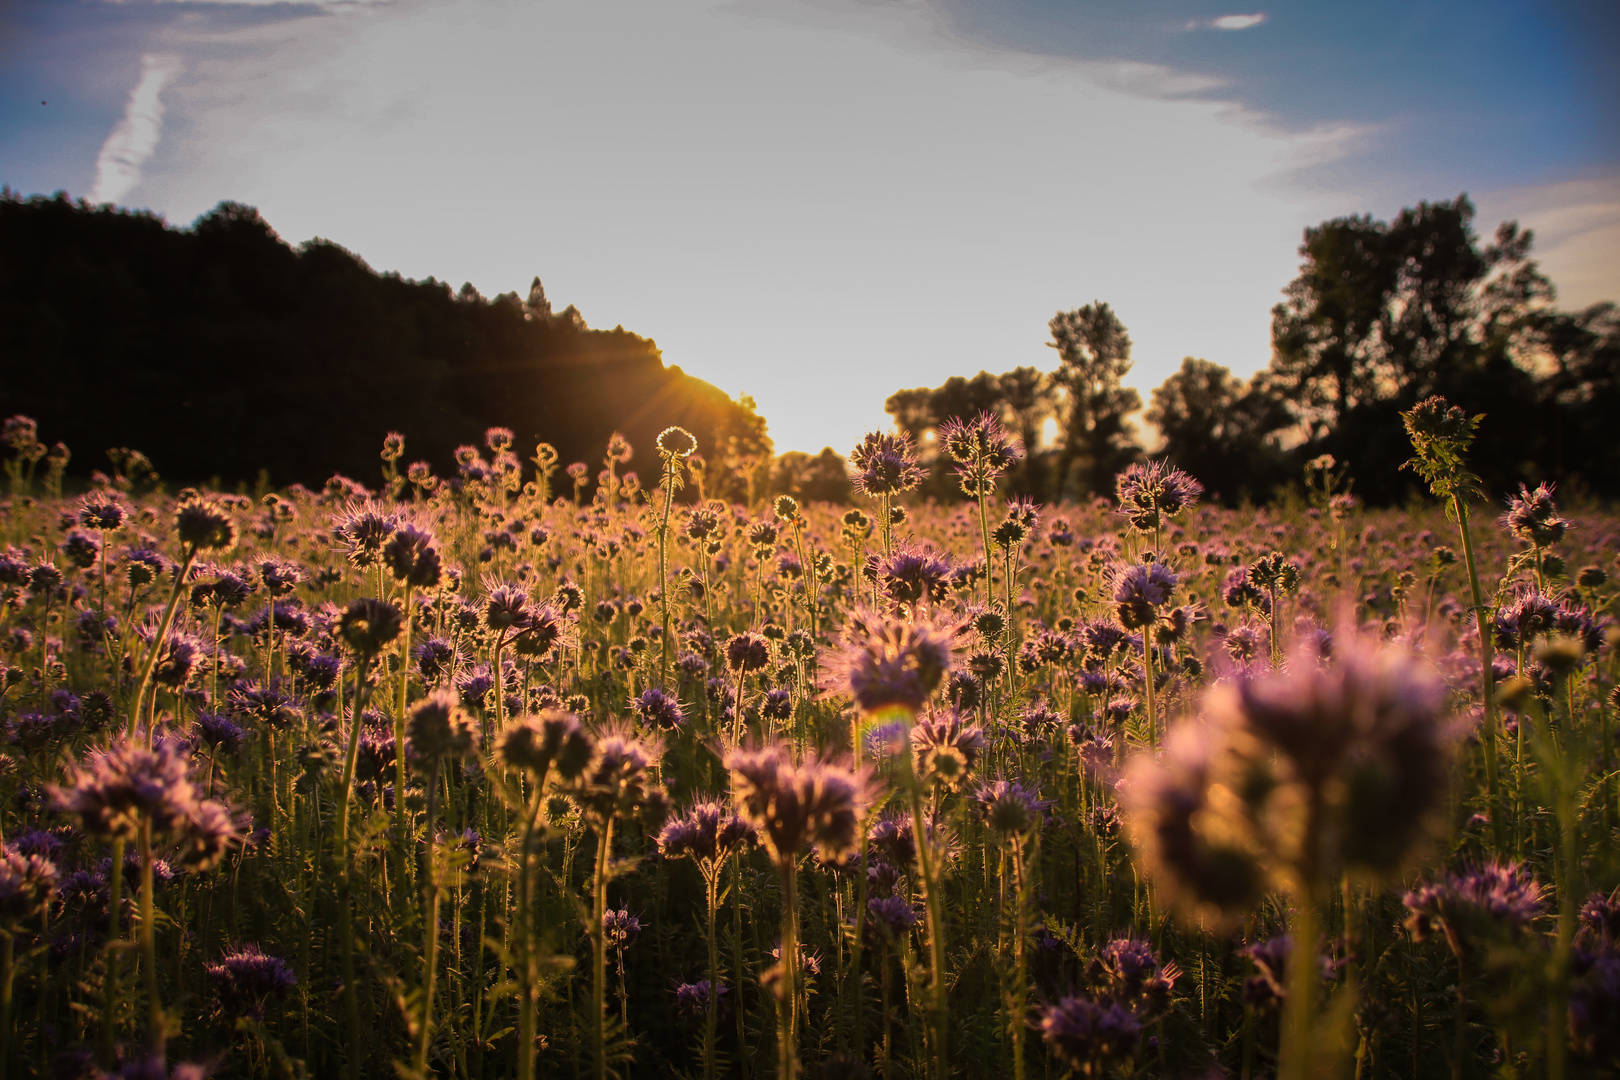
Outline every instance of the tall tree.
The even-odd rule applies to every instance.
[[[1065,393],[1064,437],[1054,478],[1054,500],[1063,497],[1072,470],[1078,467],[1078,490],[1082,493],[1112,491],[1114,475],[1141,452],[1132,440],[1125,420],[1142,405],[1138,392],[1121,384],[1131,369],[1131,342],[1125,327],[1107,303],[1098,301],[1068,312],[1059,312],[1048,322],[1052,341],[1047,344],[1059,352],[1060,365],[1053,378]]]
[[[1291,425],[1291,419],[1264,371],[1245,383],[1224,367],[1201,358],[1186,357],[1179,370],[1153,390],[1146,419],[1158,428],[1166,443],[1158,453],[1202,481],[1211,495],[1229,503],[1248,497],[1262,497],[1287,477],[1287,456],[1276,439],[1277,433]]]
[[[1379,502],[1399,499],[1413,482],[1400,468],[1409,451],[1398,414],[1429,394],[1440,393],[1475,413],[1486,413],[1473,464],[1489,486],[1499,489],[1527,477],[1544,454],[1544,431],[1512,422],[1536,397],[1536,374],[1525,348],[1532,315],[1552,299],[1551,287],[1529,256],[1533,235],[1508,222],[1498,229],[1493,243],[1481,247],[1473,228],[1474,207],[1464,194],[1455,199],[1407,207],[1388,224],[1363,216],[1335,219],[1305,231],[1301,270],[1274,311],[1272,375],[1298,423],[1305,454],[1328,452],[1348,462],[1360,493]]]
[[[1395,279],[1387,244],[1387,225],[1365,216],[1350,216],[1307,229],[1300,253],[1304,259],[1299,275],[1284,290],[1285,300],[1273,309],[1273,371],[1282,387],[1286,388],[1308,433],[1314,438],[1338,426],[1350,408],[1374,395],[1376,383],[1376,332]]]

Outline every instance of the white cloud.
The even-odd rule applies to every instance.
[[[96,203],[121,201],[140,181],[143,167],[153,154],[161,138],[164,107],[160,94],[181,69],[179,58],[171,55],[146,54],[142,58],[141,76],[131,94],[123,116],[102,145],[96,164],[96,178],[89,199]]]
[[[1557,287],[1559,306],[1571,310],[1602,301],[1620,301],[1620,262],[1615,258],[1620,249],[1620,171],[1578,179],[1477,194],[1477,226],[1487,238],[1500,220],[1515,220],[1535,232],[1534,256]]]
[[[1268,17],[1263,13],[1253,13],[1251,14],[1234,14],[1218,17],[1203,23],[1195,23],[1194,26],[1206,26],[1217,30],[1230,31],[1244,30],[1264,23]]]

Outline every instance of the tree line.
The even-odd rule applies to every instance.
[[[511,291],[487,300],[473,287],[376,272],[354,254],[324,239],[290,247],[252,207],[225,201],[186,228],[172,228],[157,216],[55,197],[22,197],[6,188],[0,200],[0,412],[34,416],[44,437],[80,451],[73,470],[106,469],[102,448],[137,447],[173,482],[253,483],[263,469],[272,484],[321,484],[335,471],[376,488],[385,434],[405,433],[407,461],[421,459],[448,472],[457,445],[480,444],[488,427],[511,428],[524,457],[543,439],[555,448],[562,464],[600,461],[614,431],[626,434],[636,453],[626,466],[652,483],[659,467],[653,440],[662,428],[676,423],[696,433],[707,459],[709,493],[731,495],[771,459],[771,440],[754,406],[664,363],[654,342],[623,329],[591,330],[576,308],[554,311],[537,277],[525,297]]]
[[[1269,365],[1246,380],[1207,360],[1190,357],[1151,394],[1144,416],[1163,439],[1153,453],[1196,475],[1215,496],[1228,503],[1266,500],[1300,478],[1304,465],[1329,455],[1364,500],[1382,504],[1400,502],[1415,489],[1415,477],[1400,468],[1411,452],[1398,414],[1434,393],[1483,416],[1472,464],[1493,493],[1548,479],[1605,498],[1620,496],[1620,444],[1611,427],[1620,410],[1620,308],[1605,302],[1574,312],[1557,309],[1554,287],[1531,256],[1533,233],[1509,221],[1483,244],[1473,228],[1474,206],[1462,195],[1451,201],[1418,204],[1387,222],[1361,215],[1333,219],[1305,230],[1300,271],[1272,312],[1272,354]],[[1144,402],[1124,381],[1132,367],[1130,334],[1110,305],[1099,301],[1055,314],[1047,328],[1059,363],[1051,373],[1030,367],[949,379],[939,387],[901,390],[885,403],[896,424],[927,448],[931,433],[951,418],[992,411],[1031,449],[1009,478],[1014,491],[1050,500],[1112,492],[1114,474],[1146,453],[1129,421]],[[954,481],[937,459],[925,490],[944,495]]]

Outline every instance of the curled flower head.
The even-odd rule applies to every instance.
[[[183,546],[200,551],[205,550],[217,551],[229,549],[235,545],[237,537],[236,526],[229,515],[212,501],[196,498],[184,502],[176,509],[175,522],[178,537]]]
[[[1159,759],[1144,754],[1134,758],[1119,786],[1120,803],[1126,814],[1134,843],[1148,869],[1165,888],[1167,894],[1214,918],[1238,915],[1250,910],[1263,891],[1264,874],[1252,846],[1235,829],[1211,827],[1225,822],[1210,809],[1217,762],[1216,747],[1212,733],[1201,725],[1184,723],[1171,731]]]
[[[865,811],[865,787],[859,775],[827,762],[813,760],[794,763],[783,745],[771,745],[759,750],[735,750],[726,756],[726,766],[731,776],[733,799],[740,815],[757,829],[768,852],[780,867],[789,865],[810,845],[823,860],[835,860],[857,847],[857,826]]]
[[[941,426],[938,432],[939,439],[947,454],[963,466],[982,465],[993,475],[1003,472],[1023,456],[1016,441],[1005,433],[998,418],[990,411],[983,411],[969,421],[955,416]]]
[[[1501,518],[1502,525],[1513,536],[1523,542],[1539,547],[1548,547],[1560,543],[1571,523],[1558,516],[1553,498],[1554,485],[1543,483],[1533,490],[1522,483],[1518,494],[1509,500],[1508,509]]]
[[[728,807],[715,802],[703,802],[694,805],[684,814],[669,821],[659,834],[657,841],[660,852],[666,858],[688,857],[712,870],[755,839],[754,827]]]
[[[520,587],[508,584],[495,584],[488,590],[483,613],[483,622],[489,629],[499,632],[527,627],[532,617],[529,597]]]
[[[88,496],[82,504],[79,513],[79,521],[84,527],[104,532],[113,531],[122,526],[128,514],[127,509],[116,494],[104,492],[97,492]]]
[[[651,794],[653,785],[647,770],[659,761],[660,749],[657,744],[634,738],[620,731],[608,731],[597,739],[594,753],[585,769],[568,789],[568,793],[586,816],[601,825],[617,817],[634,815]]]
[[[532,661],[546,660],[560,646],[572,643],[573,639],[570,632],[570,619],[552,603],[548,602],[528,607],[527,624],[511,640],[512,648],[517,655]]]
[[[605,942],[611,947],[622,949],[632,944],[642,931],[642,925],[638,917],[630,914],[627,909],[611,909],[604,912],[602,931]]]
[[[1130,1009],[1142,1023],[1149,1024],[1161,1019],[1169,1012],[1172,989],[1181,972],[1175,962],[1163,963],[1148,942],[1132,938],[1114,939],[1104,945],[1087,969],[1087,978],[1100,993]]]
[[[959,628],[934,622],[898,618],[870,610],[856,610],[846,628],[844,648],[825,660],[826,680],[822,686],[831,693],[849,693],[864,712],[874,713],[897,707],[916,715],[943,681],[951,666],[952,639]]]
[[[395,605],[379,599],[364,598],[351,601],[339,620],[339,636],[356,652],[364,656],[374,656],[398,637],[403,625],[401,612]]]
[[[10,846],[0,846],[0,925],[11,928],[40,914],[56,889],[57,867],[45,854],[25,854]]]
[[[395,529],[395,522],[392,516],[370,508],[361,508],[347,512],[334,523],[334,536],[346,546],[346,557],[352,565],[363,569],[378,565],[383,547],[389,540]]]
[[[724,1002],[724,995],[729,992],[725,984],[715,984],[705,978],[694,983],[678,985],[675,990],[675,1006],[677,1014],[683,1018],[690,1020],[703,1019],[711,1007],[718,1009]]]
[[[1158,609],[1168,604],[1179,578],[1161,562],[1130,565],[1117,578],[1115,589],[1116,612],[1122,626],[1129,630],[1137,630],[1152,625],[1157,616]]]
[[[671,426],[659,434],[656,439],[656,447],[663,456],[670,459],[683,459],[692,455],[697,450],[697,441],[694,435],[685,429],[677,426]]]
[[[1302,654],[1288,671],[1220,686],[1205,697],[1203,722],[1186,722],[1173,730],[1162,760],[1140,757],[1132,765],[1120,792],[1137,843],[1165,882],[1191,900],[1230,911],[1250,902],[1265,873],[1278,885],[1299,891],[1346,870],[1376,877],[1396,872],[1422,841],[1428,817],[1443,797],[1449,749],[1444,684],[1411,656],[1351,636],[1330,667]]]
[[[451,690],[442,688],[434,691],[411,707],[406,724],[408,736],[407,756],[413,767],[428,774],[446,758],[456,759],[465,757],[477,750],[478,732],[472,719],[460,703],[459,695]]]
[[[1534,588],[1520,590],[1510,601],[1496,609],[1491,628],[1496,647],[1508,651],[1528,648],[1539,638],[1547,636],[1558,627],[1560,610],[1558,606]]]
[[[1116,478],[1116,493],[1119,513],[1127,518],[1135,529],[1146,532],[1158,528],[1165,517],[1171,517],[1194,506],[1203,492],[1202,484],[1162,459],[1128,465]]]
[[[918,775],[952,789],[961,785],[978,762],[985,747],[984,733],[980,726],[953,709],[930,714],[915,721],[911,728],[911,739]]]
[[[746,631],[734,635],[726,642],[725,649],[727,665],[733,673],[750,673],[760,671],[768,665],[770,658],[770,647],[768,639],[756,632]]]
[[[895,603],[909,606],[943,601],[949,595],[951,567],[949,558],[929,548],[902,544],[886,557],[874,557],[875,563],[869,573],[877,580],[884,594]]]
[[[919,922],[919,914],[910,899],[894,896],[884,897],[874,897],[868,900],[865,927],[866,945],[870,947],[887,946],[904,940]]]
[[[200,873],[217,867],[240,838],[240,829],[226,805],[210,800],[201,800],[194,805],[187,819],[178,831],[178,848],[174,858],[187,872]]]
[[[913,489],[921,483],[924,474],[917,460],[915,448],[909,435],[874,432],[866,434],[848,458],[853,487],[860,493],[873,497],[898,494]]]
[[[633,704],[637,718],[645,725],[652,728],[666,730],[681,726],[685,723],[685,717],[679,701],[658,687],[649,687],[636,698]]]
[[[546,779],[554,769],[558,780],[570,784],[580,778],[595,752],[594,742],[575,714],[561,709],[548,709],[536,715],[527,716],[509,723],[496,744],[496,757],[510,768],[523,770],[538,779]]]
[[[399,527],[382,549],[382,561],[396,581],[415,589],[431,589],[438,586],[442,575],[441,559],[436,542],[432,534],[413,525],[406,524]]]

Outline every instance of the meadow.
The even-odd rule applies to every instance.
[[[1614,741],[1620,517],[1540,486],[1488,501],[1467,476],[1471,420],[1429,401],[1406,416],[1418,471],[1434,495],[1402,511],[1364,508],[1333,461],[1314,461],[1297,498],[1237,511],[1201,504],[1196,478],[1151,461],[1121,473],[1113,497],[1049,507],[1002,495],[998,481],[1020,451],[988,415],[946,426],[938,444],[959,466],[960,501],[918,502],[916,448],[901,436],[870,435],[850,455],[856,505],[711,501],[695,438],[676,427],[658,437],[659,475],[636,477],[622,438],[591,468],[493,429],[442,477],[389,435],[377,478],[247,495],[157,488],[135,453],[79,493],[63,493],[67,456],[22,416],[5,422],[9,498],[0,505],[4,756],[0,761],[0,1077],[981,1077],[1612,1077],[1620,1056],[1620,870]]]

